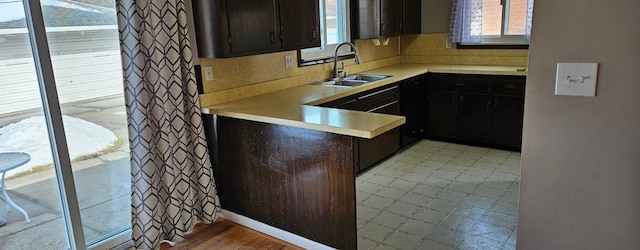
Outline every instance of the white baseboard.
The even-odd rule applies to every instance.
[[[221,217],[228,220],[252,229],[290,243],[301,247],[307,249],[335,249],[325,245],[300,236],[283,230],[266,224],[241,215],[235,213],[227,210],[221,209]]]

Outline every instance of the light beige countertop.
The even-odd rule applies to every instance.
[[[365,138],[372,138],[399,126],[405,123],[405,118],[401,116],[371,113],[313,106],[402,80],[428,72],[437,73],[478,74],[503,75],[526,75],[525,71],[516,71],[518,67],[506,66],[441,65],[417,64],[399,64],[390,66],[359,73],[366,74],[390,75],[392,77],[355,87],[350,88],[313,85],[304,85],[233,101],[202,108],[203,113],[248,120],[310,129],[327,132]]]

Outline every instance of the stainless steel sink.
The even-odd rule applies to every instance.
[[[370,82],[381,80],[387,78],[391,76],[383,75],[371,75],[361,74],[358,74],[354,75],[348,76],[343,79],[348,80],[354,80]]]
[[[391,76],[385,75],[377,75],[359,74],[354,75],[350,75],[346,77],[341,80],[335,79],[325,81],[313,84],[325,86],[340,87],[353,87],[381,80]]]

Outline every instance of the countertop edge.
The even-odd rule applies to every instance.
[[[494,75],[505,75],[526,76],[527,71],[521,71],[515,70],[523,67],[511,66],[487,66],[465,65],[441,65],[419,64],[398,64],[358,73],[377,74],[383,74],[394,75],[392,77],[361,86],[349,89],[337,94],[320,98],[315,100],[300,103],[300,107],[310,105],[316,105],[341,98],[347,96],[401,81],[415,76],[427,73],[479,74]],[[335,126],[327,124],[314,123],[300,120],[282,118],[280,117],[229,110],[222,108],[214,108],[222,104],[201,108],[203,114],[213,114],[221,116],[288,126],[303,128],[344,135],[370,139],[402,125],[406,122],[406,118],[402,116],[377,114],[389,119],[376,125],[374,129],[364,129],[356,127],[340,126]],[[402,68],[410,73],[398,74],[390,74],[390,71],[396,70],[402,70]],[[358,116],[369,113],[357,111],[346,111],[349,112],[359,112]],[[504,69],[508,68],[513,70],[496,70],[497,68]],[[304,87],[308,85],[303,85],[294,88]],[[280,91],[286,91],[290,89],[277,90]],[[316,107],[322,109],[330,109],[328,108]],[[251,99],[251,96],[244,99]]]

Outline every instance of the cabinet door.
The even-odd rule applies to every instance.
[[[280,19],[281,27],[280,33],[282,42],[283,49],[297,49],[313,47],[318,47],[321,45],[319,31],[320,27],[319,20],[319,2],[316,0],[279,0]]]
[[[265,52],[278,50],[281,46],[279,38],[279,28],[275,0],[227,0],[227,13],[230,50],[232,54],[245,54]]]
[[[522,140],[523,115],[524,105],[524,97],[506,96],[495,96],[491,98],[490,107],[490,120],[488,134],[488,140],[490,144],[500,146],[516,149],[520,149]]]
[[[454,92],[443,92],[431,90],[428,100],[428,115],[429,119],[428,130],[428,135],[431,137],[449,139],[455,139],[457,130],[458,104],[458,94]]]
[[[488,96],[484,95],[470,94],[460,94],[459,98],[458,111],[457,138],[462,141],[476,143],[483,143],[486,141],[487,121],[487,112]]]
[[[400,142],[400,128],[395,128],[371,139],[358,138],[359,150],[358,173],[370,167],[376,163],[396,152],[399,148]],[[400,106],[398,102],[394,102],[370,111],[374,113],[391,114],[398,114],[400,110]]]
[[[423,77],[416,77],[404,81],[400,83],[401,87],[401,91],[400,95],[401,101],[401,110],[400,114],[406,117],[406,123],[401,126],[402,142],[401,144],[403,147],[420,138],[426,134],[427,121],[427,116],[428,112],[427,107],[427,83],[425,82]]]
[[[396,0],[380,0],[380,36],[384,37],[395,36],[401,34],[402,32],[401,28],[402,24],[402,1]]]
[[[403,0],[403,11],[402,34],[417,34],[421,33],[421,0]]]
[[[400,130],[397,128],[370,139],[358,138],[359,150],[358,172],[362,171],[397,151],[400,145]],[[400,87],[395,84],[390,86],[386,86],[368,91],[361,94],[357,101],[358,110],[367,112],[376,113],[398,115],[400,112]]]

